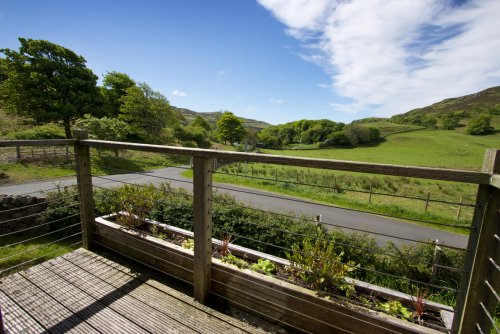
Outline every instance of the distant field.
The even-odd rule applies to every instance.
[[[434,130],[419,130],[389,135],[384,142],[374,146],[351,148],[336,148],[320,150],[271,150],[267,149],[262,152],[279,155],[299,156],[306,157],[358,161],[392,164],[424,166],[477,170],[481,168],[485,149],[490,148],[500,148],[500,133],[498,129],[495,134],[484,136],[473,136],[467,135],[460,131]]]

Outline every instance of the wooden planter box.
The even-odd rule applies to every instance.
[[[441,332],[355,305],[337,302],[317,296],[315,292],[247,269],[242,270],[213,258],[212,270],[211,293],[226,300],[230,305],[244,309],[272,322],[279,321],[290,329],[316,333],[343,333],[347,332],[364,333],[441,333]],[[187,282],[193,283],[193,252],[166,241],[124,228],[108,220],[112,215],[96,218],[95,240],[98,244]],[[285,260],[231,244],[231,252],[236,255],[246,254],[249,259],[267,258],[279,263]],[[171,231],[192,238],[192,232],[172,227]],[[356,280],[357,286],[362,285],[367,289],[375,287]],[[380,288],[383,291],[372,291],[375,293],[390,294],[392,290]],[[213,240],[215,248],[221,241]],[[166,225],[148,221],[153,224]],[[404,304],[401,295],[399,300]]]

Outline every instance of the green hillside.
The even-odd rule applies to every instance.
[[[204,117],[210,124],[214,128],[216,127],[216,123],[219,118],[223,112],[196,112],[192,110],[184,108],[172,107],[176,110],[182,114],[186,120],[188,122],[194,119],[198,114]],[[252,129],[257,131],[271,125],[265,122],[246,118],[237,116],[243,120],[243,125],[245,128]]]
[[[473,136],[467,135],[461,130],[450,131],[446,130],[417,130],[387,136],[385,141],[375,146],[366,146],[351,148],[340,148],[309,150],[264,150],[264,153],[319,158],[359,161],[380,163],[436,167],[455,168],[477,170],[481,168],[484,154],[486,148],[500,148],[500,130],[490,135],[480,136]],[[494,119],[497,129],[500,122],[500,116],[496,116]]]
[[[440,116],[440,115],[452,112],[466,112],[471,116],[477,113],[483,112],[492,108],[497,108],[500,112],[500,86],[499,86],[489,88],[477,93],[455,98],[449,98],[426,107],[415,109],[403,114],[404,116],[413,115],[422,115],[435,114],[435,116]]]

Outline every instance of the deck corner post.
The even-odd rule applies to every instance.
[[[75,159],[77,178],[77,184],[80,207],[80,216],[82,231],[82,241],[84,249],[91,249],[92,245],[93,233],[95,222],[94,204],[92,182],[90,155],[90,150],[88,146],[81,145],[80,140],[88,139],[88,131],[74,130],[74,138],[78,140],[74,143],[75,155]]]
[[[213,158],[199,157],[193,157],[193,172],[194,216],[194,263],[193,276],[194,299],[203,304],[207,301],[210,290],[212,254],[212,173],[210,168],[213,166]]]
[[[457,297],[456,312],[452,327],[452,333],[475,333],[479,326],[484,333],[488,333],[493,326],[485,311],[494,314],[497,302],[496,298],[491,292],[489,285],[497,292],[500,288],[500,273],[490,262],[491,260],[498,261],[500,257],[500,246],[496,237],[500,236],[500,190],[492,185],[480,184],[478,190],[475,209],[467,248],[469,252],[465,260],[465,267],[460,286],[460,291]],[[491,175],[500,173],[500,149],[487,149],[484,158],[482,171]]]

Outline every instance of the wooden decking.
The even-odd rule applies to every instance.
[[[198,303],[194,302],[193,298],[176,288],[163,284],[157,275],[146,269],[129,263],[120,264],[105,257],[85,250],[80,249],[63,256],[43,263],[1,280],[0,285],[0,303],[7,333],[162,333],[263,333],[263,331]]]

